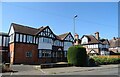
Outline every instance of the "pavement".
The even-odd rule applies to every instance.
[[[39,70],[45,74],[49,75],[60,74],[66,73],[65,74],[69,73],[82,72],[88,71],[99,70],[111,69],[116,68],[116,72],[118,73],[118,65],[100,65],[102,66],[94,67],[74,67],[76,66],[68,67],[56,68],[42,69],[37,69]],[[39,68],[39,67],[38,66],[38,68]]]
[[[66,67],[52,68],[42,69],[41,70],[40,65],[12,65],[11,68],[16,71],[17,71],[19,72],[12,73],[8,72],[10,73],[3,73],[3,75],[60,75],[71,74],[69,73],[74,74],[79,74],[77,73],[82,74],[80,73],[84,74],[88,73],[86,71],[90,72],[93,71],[98,71],[98,74],[100,70],[105,72],[105,70],[109,72],[109,69],[113,71],[114,73],[114,70],[117,75],[118,71],[118,64],[113,64],[115,65],[102,65],[98,67],[76,67],[72,66],[70,67]],[[90,73],[93,74],[94,76],[94,73]],[[111,74],[112,76],[112,73]]]

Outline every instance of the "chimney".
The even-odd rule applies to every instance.
[[[74,45],[79,45],[79,35],[75,33],[74,37],[75,41],[74,40]]]
[[[99,36],[99,32],[97,32],[96,31],[95,36],[98,41],[100,37]]]
[[[113,40],[116,40],[115,36],[114,38],[113,36]]]

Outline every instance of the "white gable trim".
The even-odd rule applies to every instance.
[[[15,32],[13,26],[10,27],[9,36]]]
[[[69,41],[73,41],[74,40],[71,34],[68,34],[65,38],[65,40]]]
[[[52,31],[48,28],[45,29],[38,34],[41,36],[47,37],[54,38],[55,38],[55,37]]]
[[[88,42],[88,38],[84,36],[81,41],[81,44],[87,44]]]

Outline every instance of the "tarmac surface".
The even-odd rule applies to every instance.
[[[40,66],[41,65],[12,65],[11,68],[12,69],[15,71],[19,71],[18,72],[14,72],[13,74],[13,72],[3,73],[3,75],[118,75],[119,69],[117,64],[113,65],[102,65],[98,67],[73,67],[75,66],[67,67],[52,68],[45,69],[41,69]]]

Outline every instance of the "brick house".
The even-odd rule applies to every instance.
[[[1,62],[5,63],[3,62],[9,62],[9,37],[7,33],[0,32],[0,57],[1,59],[0,60],[3,60]]]
[[[8,32],[10,39],[9,45],[10,53],[10,62],[13,63],[19,63],[34,64],[49,63],[53,62],[66,61],[66,54],[69,47],[73,45],[73,41],[74,39],[71,33],[70,32],[63,34],[59,35],[55,35],[52,30],[51,30],[49,26],[47,26],[43,27],[43,26],[39,28],[34,28],[26,26],[25,26],[18,24],[12,23],[9,30],[9,34]]]
[[[120,53],[120,38],[117,38],[113,37],[113,39],[109,40],[110,44],[109,52],[110,51],[114,53]],[[111,54],[112,54],[112,53],[111,52]]]
[[[88,54],[91,55],[109,55],[109,49],[108,51],[109,46],[109,42],[108,39],[100,39],[99,34],[99,32],[96,32],[94,37],[94,35],[83,35],[81,39],[81,45],[85,47]]]

